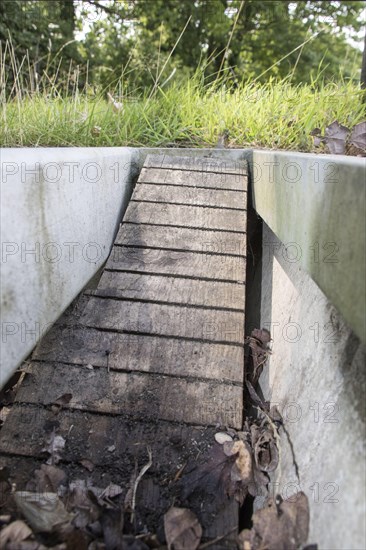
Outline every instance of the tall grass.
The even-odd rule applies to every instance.
[[[323,129],[335,119],[350,128],[365,118],[365,107],[362,103],[363,92],[355,82],[341,80],[325,84],[319,79],[309,84],[293,86],[290,77],[280,81],[270,80],[265,84],[254,82],[230,83],[223,77],[210,84],[205,83],[202,66],[191,79],[180,82],[176,80],[179,75],[175,74],[165,87],[154,81],[151,87],[133,96],[125,89],[124,74],[111,91],[116,100],[123,103],[123,109],[117,112],[107,100],[105,90],[96,90],[86,83],[82,91],[79,84],[80,70],[71,68],[66,81],[61,81],[54,70],[51,78],[46,71],[39,78],[28,58],[17,64],[10,42],[0,53],[1,119],[0,138],[2,146],[152,146],[211,147],[217,143],[218,136],[226,128],[230,134],[229,147],[244,147],[248,146],[313,151],[313,141],[309,133],[316,127]],[[14,85],[9,86],[9,75]]]

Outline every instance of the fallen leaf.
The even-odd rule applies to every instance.
[[[341,124],[337,121],[333,121],[330,125],[326,127],[325,132],[324,141],[328,149],[331,154],[345,154],[346,140],[349,133],[349,129]]]
[[[231,468],[235,461],[236,456],[226,456],[222,445],[215,443],[202,458],[202,462],[194,466],[193,470],[188,472],[182,477],[183,482],[183,499],[188,498],[197,491],[204,492],[207,498],[215,498],[219,492],[223,496],[233,492],[231,477]]]
[[[354,155],[362,155],[362,156],[366,155],[366,121],[355,125],[351,132],[348,142],[347,153]]]
[[[14,493],[14,498],[17,506],[34,531],[39,532],[50,532],[54,530],[56,526],[71,522],[72,516],[66,510],[62,502],[56,493],[48,492],[43,493],[24,491],[18,491]]]
[[[250,446],[245,442],[239,440],[234,442],[228,442],[224,443],[224,452],[227,456],[231,456],[236,455],[237,457],[232,467],[231,472],[231,477],[232,481],[240,481],[246,483],[250,483],[252,479],[252,456]]]
[[[61,454],[60,454],[63,450],[65,446],[66,441],[62,436],[56,435],[56,431],[54,429],[47,441],[47,447],[43,448],[41,452],[46,452],[50,454],[48,461],[47,459],[47,464],[51,465],[52,464],[57,464],[61,459]]]
[[[9,525],[2,529],[0,533],[0,548],[5,548],[8,542],[14,543],[18,543],[23,541],[32,535],[32,531],[24,521],[20,520],[16,520]]]
[[[309,526],[309,511],[308,500],[305,494],[301,492],[284,501],[281,501],[277,506],[273,499],[270,499],[265,507],[255,512],[252,519],[253,523],[252,529],[242,531],[239,536],[239,548],[242,550],[260,550],[264,549],[269,550],[296,550],[306,542],[308,536]]]
[[[164,527],[168,550],[196,550],[199,546],[202,534],[202,528],[197,518],[193,512],[188,509],[184,508],[171,507],[164,516]]]
[[[278,464],[279,456],[277,447],[276,443],[274,439],[273,432],[268,429],[261,434],[256,441],[254,447],[254,456],[257,467],[262,471],[268,472],[272,472],[277,468]]]
[[[255,387],[258,381],[264,365],[270,352],[269,344],[271,340],[270,332],[266,329],[255,329],[251,332],[251,336],[245,339],[245,343],[249,344],[251,353],[250,356],[250,363],[247,369],[248,372],[246,378],[249,380],[253,387]]]

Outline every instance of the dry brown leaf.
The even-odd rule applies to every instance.
[[[183,498],[188,498],[197,491],[204,492],[207,497],[215,497],[219,493],[223,495],[233,492],[231,477],[231,468],[235,461],[235,456],[230,457],[226,456],[223,449],[223,445],[220,445],[216,443],[211,447],[203,458],[201,463],[194,466],[193,470],[187,473],[182,479],[184,480],[183,491]]]
[[[251,530],[245,530],[239,534],[239,548],[242,550],[249,548],[255,550],[296,550],[306,542],[308,536],[309,522],[309,511],[308,500],[305,494],[301,492],[276,505],[272,498],[269,500],[266,507],[256,511],[253,516],[253,526]]]
[[[197,518],[193,512],[188,509],[184,508],[171,507],[164,516],[164,527],[168,550],[196,550],[199,546],[202,534],[202,528]]]
[[[271,340],[270,332],[266,329],[254,329],[251,333],[250,337],[246,338],[245,343],[249,344],[251,352],[251,361],[249,366],[247,378],[251,383],[254,388],[258,381],[264,365],[270,352],[269,344]]]
[[[354,126],[352,130],[351,134],[348,141],[347,153],[355,155],[362,155],[362,156],[366,155],[366,122],[362,122]]]
[[[252,479],[252,456],[250,446],[245,442],[241,440],[233,442],[228,442],[224,443],[224,451],[227,456],[237,455],[235,462],[232,467],[231,472],[231,478],[233,482],[240,481],[245,483],[249,483]]]
[[[56,526],[71,522],[72,516],[66,510],[62,502],[56,493],[47,492],[43,493],[24,491],[18,491],[14,493],[14,498],[17,506],[34,531],[39,532],[52,532]]]
[[[32,531],[24,521],[20,520],[17,520],[8,525],[0,531],[0,548],[4,548],[9,543],[18,543],[23,541],[32,535]]]
[[[341,124],[337,121],[333,121],[330,125],[326,127],[324,141],[331,154],[345,154],[346,140],[349,133],[349,129]]]
[[[277,468],[279,459],[279,455],[276,443],[274,439],[273,433],[271,429],[266,429],[258,438],[254,446],[254,456],[257,467],[262,471],[268,472],[272,472]]]

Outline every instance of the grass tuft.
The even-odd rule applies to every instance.
[[[362,102],[364,92],[356,82],[342,80],[326,84],[316,81],[311,84],[291,85],[290,78],[279,81],[271,80],[264,84],[249,81],[233,85],[221,79],[205,85],[202,68],[189,80],[178,82],[173,77],[167,86],[157,84],[133,97],[124,88],[123,82],[117,82],[115,88],[120,94],[114,94],[116,101],[123,103],[123,110],[117,112],[107,100],[105,91],[96,91],[86,83],[81,91],[78,86],[79,73],[70,69],[71,81],[58,83],[56,78],[49,78],[45,72],[38,81],[28,60],[19,67],[11,54],[13,85],[9,86],[5,55],[12,51],[7,45],[4,52],[0,52],[0,82],[1,86],[0,139],[3,147],[68,146],[150,146],[211,147],[216,145],[219,136],[225,129],[229,130],[229,147],[262,147],[309,152],[313,150],[313,140],[309,133],[316,127],[323,131],[334,120],[350,128],[365,119],[365,106]],[[23,75],[26,64],[30,74]]]

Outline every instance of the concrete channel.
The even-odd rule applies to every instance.
[[[311,513],[309,542],[316,542],[323,549],[362,549],[365,538],[365,389],[365,213],[366,159],[246,149],[228,150],[168,149],[169,155],[213,157],[230,160],[248,160],[253,208],[249,215],[249,241],[247,289],[247,332],[256,326],[268,328],[273,337],[272,353],[260,381],[264,397],[277,405],[284,419],[287,433],[281,436],[281,463],[272,489],[285,497],[300,489],[308,495]],[[1,317],[2,339],[0,380],[1,386],[29,354],[42,336],[104,265],[147,153],[164,153],[165,149],[108,148],[100,149],[2,149],[1,154],[2,171],[1,188]]]

